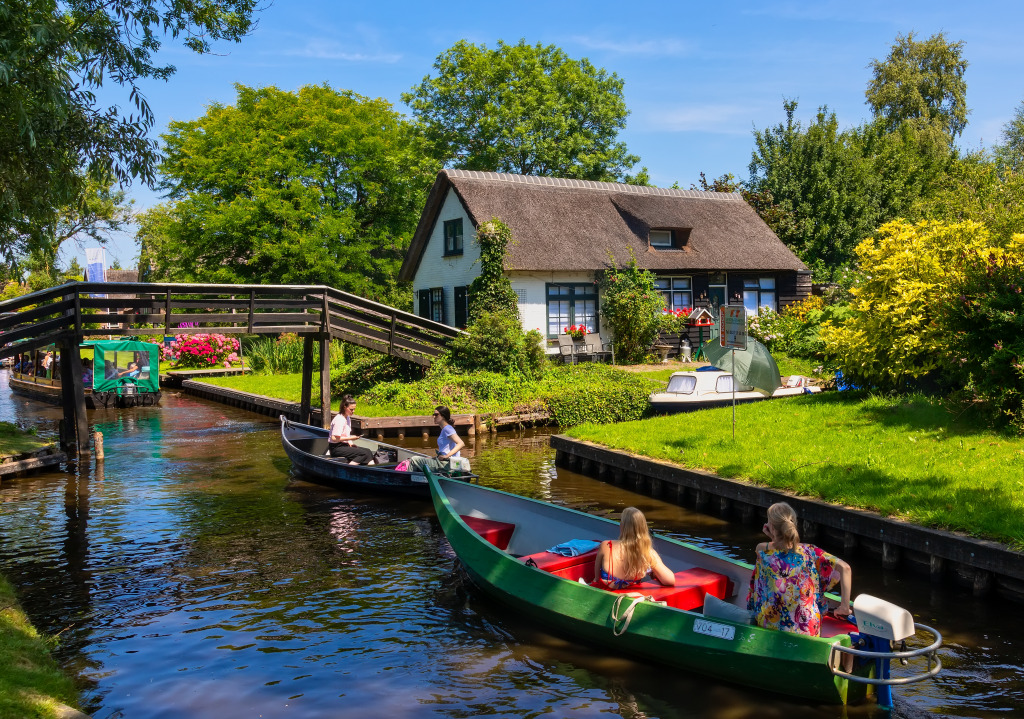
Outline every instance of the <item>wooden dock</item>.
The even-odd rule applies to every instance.
[[[55,468],[61,463],[67,461],[67,455],[63,452],[59,452],[56,447],[51,446],[36,451],[0,457],[0,481],[24,475],[48,468]]]

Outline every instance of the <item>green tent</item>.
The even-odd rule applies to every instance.
[[[94,352],[92,389],[97,392],[115,392],[122,395],[159,392],[159,346],[152,343],[135,340],[94,340],[83,342],[82,348],[92,348]]]

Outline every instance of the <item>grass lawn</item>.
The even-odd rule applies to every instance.
[[[0,422],[0,456],[12,455],[39,450],[53,443],[42,440],[38,437],[23,430],[13,423],[5,422]]]
[[[199,381],[213,385],[298,403],[301,399],[301,375],[297,373],[277,375],[245,375],[205,378]],[[389,406],[377,406],[359,401],[356,408],[356,415],[370,417],[430,415],[434,407],[417,408],[412,410]],[[332,398],[332,410],[338,411],[340,398]],[[314,387],[314,405],[319,407],[318,388]]]
[[[868,509],[926,526],[956,530],[1005,542],[1024,551],[1024,440],[990,432],[972,418],[955,416],[937,400],[917,396],[893,398],[876,397],[858,393],[828,393],[737,406],[736,440],[732,439],[731,408],[727,407],[610,425],[582,425],[566,432],[569,436],[686,466],[848,506]]]
[[[58,717],[59,703],[73,706],[77,705],[77,691],[72,680],[61,672],[49,653],[46,640],[36,632],[18,605],[11,585],[0,576],[0,719],[21,719]]]

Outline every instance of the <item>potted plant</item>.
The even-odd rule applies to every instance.
[[[563,328],[563,332],[571,337],[574,341],[579,342],[583,341],[587,332],[586,326],[582,325],[571,325]]]

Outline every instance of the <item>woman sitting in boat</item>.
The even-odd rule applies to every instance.
[[[608,589],[624,589],[644,581],[649,575],[664,586],[675,586],[675,575],[664,563],[654,548],[646,519],[641,511],[633,507],[626,507],[622,513],[620,523],[620,537],[618,541],[606,540],[601,543],[595,561],[595,579],[593,585]]]
[[[433,414],[433,422],[441,428],[437,441],[437,458],[414,457],[409,460],[409,471],[422,471],[425,465],[433,471],[448,470],[447,462],[452,458],[461,457],[461,449],[465,448],[465,443],[458,435],[451,421],[451,412],[447,406],[437,406]]]
[[[814,636],[820,636],[821,615],[829,610],[824,593],[840,584],[841,604],[833,611],[837,617],[846,617],[851,613],[850,600],[852,573],[850,566],[844,561],[813,545],[800,543],[796,513],[787,502],[772,504],[767,511],[768,521],[762,529],[771,541],[758,544],[756,548],[756,562],[748,596],[748,609],[754,612],[755,622],[758,626]]]
[[[352,432],[351,418],[356,406],[356,400],[350,395],[345,395],[342,399],[339,413],[333,418],[330,427],[329,443],[328,447],[330,456],[349,460],[348,464],[373,465],[373,453],[367,448],[356,446],[353,441],[360,437]]]

